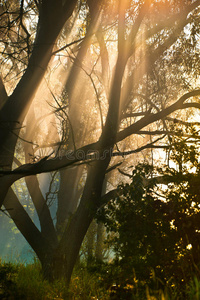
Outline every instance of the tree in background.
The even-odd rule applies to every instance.
[[[176,112],[199,109],[199,92],[196,79],[199,74],[199,1],[127,1],[60,1],[46,0],[44,1],[1,1],[1,58],[2,62],[0,128],[0,139],[1,175],[0,179],[1,201],[18,228],[36,253],[42,265],[44,275],[50,279],[66,276],[68,283],[83,240],[88,228],[100,207],[115,196],[115,191],[111,189],[119,180],[117,169],[120,163],[121,177],[128,165],[138,160],[149,159],[154,160],[153,149],[165,147],[171,143],[171,137],[177,134],[171,129],[173,124],[187,120],[183,113],[179,118]],[[25,178],[25,182],[39,219],[40,227],[36,226],[20,201],[11,185],[21,178]],[[52,194],[56,196],[54,200],[57,211],[52,212],[50,208]],[[127,155],[132,158],[126,160]]]

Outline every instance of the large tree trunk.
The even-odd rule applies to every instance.
[[[1,142],[0,147],[0,167],[2,168],[11,169],[12,165],[15,148],[19,133],[26,115],[29,109],[36,91],[44,75],[51,57],[53,48],[57,38],[64,24],[71,15],[73,11],[77,1],[73,0],[69,0],[64,4],[60,1],[47,1],[42,2],[40,10],[40,15],[37,34],[32,53],[26,70],[22,78],[19,82],[12,95],[7,100],[0,111],[0,138]],[[10,185],[6,179],[6,184],[0,182],[1,191],[0,208]]]
[[[5,166],[5,164],[11,166],[13,158],[13,154],[20,130],[25,117],[32,102],[35,93],[44,75],[47,66],[50,60],[53,46],[57,37],[57,34],[53,37],[46,34],[42,31],[39,31],[37,40],[31,56],[29,64],[25,73],[13,93],[8,99],[5,104],[2,108],[0,112],[0,120],[3,125],[0,129],[0,137],[1,141],[0,150],[1,155],[0,156],[1,161],[0,162],[1,166]]]
[[[44,274],[51,280],[64,276],[69,284],[74,266],[76,262],[82,242],[91,223],[100,204],[101,193],[106,170],[110,160],[110,156],[102,161],[96,161],[91,167],[89,171],[81,201],[76,211],[72,217],[66,228],[58,247],[54,252],[51,263],[45,266]]]
[[[59,245],[54,253],[51,263],[48,264],[45,269],[45,273],[50,280],[64,276],[69,284],[74,266],[78,257],[81,245],[88,229],[98,209],[101,205],[100,201],[102,193],[103,185],[107,168],[110,162],[111,156],[109,155],[112,151],[116,138],[118,127],[119,106],[121,94],[121,84],[126,63],[122,56],[120,55],[117,62],[113,78],[112,89],[110,95],[109,108],[105,125],[100,141],[99,154],[99,159],[94,162],[89,168],[88,174],[84,189],[79,206],[69,221],[61,239]]]
[[[33,236],[33,232],[26,233],[28,232],[21,225],[26,224],[25,215],[22,223],[16,223],[16,224],[37,254],[42,264],[44,275],[51,280],[65,276],[68,284],[70,281],[72,272],[77,259],[82,242],[89,227],[95,215],[97,210],[101,205],[100,201],[102,193],[103,184],[105,177],[106,170],[110,162],[111,157],[110,154],[116,141],[116,136],[118,128],[119,107],[121,92],[121,87],[122,79],[126,62],[123,58],[122,50],[117,61],[116,67],[113,78],[109,102],[109,108],[106,121],[99,144],[99,159],[89,165],[89,171],[80,203],[76,211],[71,217],[67,225],[59,242],[59,245],[51,245],[47,238],[43,239],[43,235],[34,228],[30,222],[29,223],[33,231],[35,231],[41,243],[37,243],[37,240],[30,238],[30,235]],[[27,105],[23,105],[22,118],[18,113],[12,112],[11,116],[13,121],[19,120],[22,123],[24,117],[28,108]],[[28,73],[24,78],[25,82],[29,79],[34,81],[32,83],[37,87],[39,83],[33,76],[32,80]],[[21,95],[22,91],[18,87],[19,96],[23,103],[23,97],[29,92],[26,88],[26,93]],[[19,206],[17,201],[12,203],[13,207],[18,205],[17,209],[21,211],[21,207]],[[8,141],[7,136],[3,137],[6,142]],[[44,250],[41,255],[40,248]],[[35,75],[39,72],[37,69]],[[33,94],[29,95],[29,99]],[[12,147],[14,151],[14,143]]]

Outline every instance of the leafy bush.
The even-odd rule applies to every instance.
[[[174,145],[172,160],[178,167],[178,171],[174,168],[167,166],[163,168],[154,168],[146,164],[139,164],[133,171],[130,184],[123,184],[118,187],[119,191],[119,195],[105,206],[99,213],[98,218],[105,223],[108,233],[108,237],[107,241],[113,248],[115,256],[113,263],[113,268],[117,270],[114,275],[116,284],[120,287],[125,287],[129,284],[134,286],[135,282],[133,274],[133,270],[139,283],[143,282],[148,286],[150,290],[163,290],[167,288],[172,294],[179,290],[179,297],[185,297],[186,290],[186,286],[195,273],[199,273],[200,259],[199,249],[200,235],[200,225],[199,220],[200,214],[199,185],[200,171],[194,146],[188,146],[182,143]],[[161,184],[156,182],[155,177],[162,178]],[[195,168],[195,173],[191,171]]]
[[[16,286],[15,279],[17,275],[18,269],[18,267],[10,263],[0,264],[0,299],[5,299],[10,297],[15,292],[17,288]]]

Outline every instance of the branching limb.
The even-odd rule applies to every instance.
[[[153,114],[150,114],[148,118],[144,117],[130,126],[123,130],[118,133],[117,137],[117,141],[120,141],[133,134],[137,133],[143,128],[157,121],[167,117],[169,115],[177,110],[182,109],[188,107],[190,107],[190,103],[188,103],[184,105],[184,101],[192,97],[199,96],[200,96],[200,89],[199,89],[184,94],[183,96],[179,98],[179,100],[170,106],[157,113]],[[200,104],[196,103],[194,103],[192,107],[200,108]]]

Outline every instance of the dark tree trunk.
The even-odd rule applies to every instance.
[[[15,148],[19,133],[26,115],[29,109],[36,91],[43,77],[46,70],[52,54],[52,50],[59,34],[65,23],[71,15],[73,11],[77,1],[73,0],[69,0],[64,4],[60,1],[49,1],[41,2],[40,15],[37,34],[28,66],[25,72],[11,96],[7,100],[0,111],[0,138],[1,142],[0,147],[0,167],[5,169],[11,169],[12,165]],[[0,208],[10,185],[7,182],[5,185],[0,183],[0,188],[2,185],[2,193],[0,201]]]
[[[74,266],[78,257],[81,245],[88,229],[98,209],[101,205],[100,201],[102,193],[106,170],[110,162],[111,157],[107,154],[111,153],[115,140],[118,127],[118,121],[121,85],[125,64],[124,59],[119,56],[114,75],[110,99],[110,104],[105,126],[100,141],[99,156],[100,158],[93,163],[89,168],[88,174],[80,204],[68,223],[57,248],[52,258],[52,262],[47,267],[45,272],[50,280],[57,278],[60,278],[63,274],[69,284]],[[107,147],[111,144],[111,149]]]
[[[105,159],[102,161],[96,161],[90,168],[81,200],[79,205],[76,211],[72,217],[65,230],[57,248],[55,249],[53,254],[50,259],[52,261],[44,264],[44,273],[49,280],[57,279],[63,276],[65,277],[68,284],[69,284],[74,266],[76,262],[80,249],[83,240],[100,204],[101,193],[106,169],[110,161],[110,157]]]
[[[100,202],[105,174],[111,158],[107,153],[111,153],[113,146],[116,141],[116,136],[118,128],[119,107],[121,92],[121,84],[125,66],[125,62],[122,55],[119,55],[113,79],[109,102],[109,108],[106,121],[99,144],[99,154],[100,158],[90,165],[86,182],[79,206],[76,211],[72,216],[65,229],[58,245],[52,245],[47,238],[43,236],[41,232],[34,226],[27,217],[23,208],[17,200],[7,203],[7,208],[16,208],[15,214],[11,215],[18,227],[38,256],[42,264],[44,276],[50,280],[58,279],[64,275],[69,284],[73,269],[77,259],[82,242],[89,227],[96,213],[97,209],[101,206]],[[4,142],[0,150],[4,151],[8,154],[7,146],[11,147],[12,155],[13,155],[17,137],[10,133],[10,123],[17,134],[19,130],[12,122],[18,122],[22,123],[30,104],[25,98],[31,99],[44,74],[43,70],[40,71],[43,57],[46,67],[48,62],[44,56],[45,52],[50,55],[52,48],[52,44],[57,36],[55,33],[54,40],[44,40],[52,43],[49,47],[43,44],[40,45],[42,54],[38,52],[37,46],[30,63],[30,66],[17,87],[14,93],[8,100],[9,105],[4,106],[1,115],[2,119],[9,123],[6,134],[1,131],[0,136]],[[12,103],[13,107],[9,119],[4,119],[3,111],[8,116],[8,110]],[[45,31],[41,31],[41,38],[46,38],[45,33],[48,38],[49,32]],[[37,55],[38,53],[40,66],[35,65]],[[20,110],[13,102],[18,99]],[[12,159],[8,155],[7,160],[11,164]],[[25,87],[24,91],[21,90],[24,85]],[[21,218],[16,218],[17,214]],[[31,87],[31,93],[29,90]],[[17,109],[15,113],[14,109]]]

